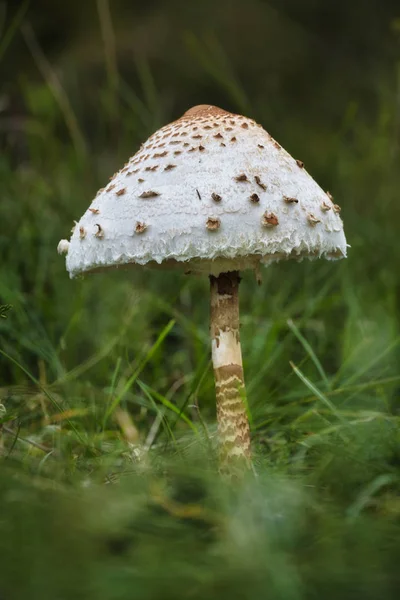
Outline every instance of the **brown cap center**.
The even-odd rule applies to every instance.
[[[201,104],[203,105],[197,105],[191,108],[185,112],[182,118],[194,118],[204,116],[212,116],[224,114],[230,114],[226,111],[213,105]]]

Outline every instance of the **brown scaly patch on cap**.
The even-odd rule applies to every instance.
[[[135,233],[140,234],[144,233],[148,227],[144,222],[139,222],[139,220],[136,224],[135,229]]]
[[[246,174],[243,173],[235,177],[235,180],[238,182],[249,182],[248,178]]]
[[[206,226],[208,230],[217,230],[220,228],[221,224],[220,219],[216,217],[210,217],[207,219]]]
[[[97,230],[96,234],[95,232],[95,237],[99,239],[103,239],[104,237],[104,231],[100,224],[96,224]]]
[[[267,187],[261,180],[259,176],[255,176],[255,181],[257,185],[265,191],[267,188]]]
[[[321,223],[321,220],[316,217],[311,213],[309,213],[307,217],[308,223],[312,226],[314,227],[316,224]]]
[[[150,191],[145,191],[140,194],[139,197],[140,198],[149,198],[156,197],[160,195],[159,193],[152,190],[148,190]]]
[[[268,227],[274,227],[278,225],[279,223],[278,217],[272,212],[271,212],[266,211],[262,216],[262,220],[261,221],[263,226]]]
[[[327,212],[327,211],[331,210],[332,207],[327,203],[324,200],[321,205],[321,209],[323,212]]]

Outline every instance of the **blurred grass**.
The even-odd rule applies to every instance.
[[[37,70],[35,78],[22,71],[16,80],[20,113],[1,116],[0,193],[0,302],[4,307],[0,320],[0,597],[9,598],[246,598],[395,598],[399,586],[400,454],[399,434],[400,254],[397,229],[399,218],[399,55],[362,84],[375,101],[366,108],[362,93],[344,101],[343,90],[330,100],[338,120],[334,124],[312,100],[294,108],[293,91],[277,86],[272,100],[258,77],[258,57],[245,85],[218,34],[185,30],[181,43],[196,70],[188,86],[171,91],[161,67],[140,54],[128,71],[118,65],[119,31],[114,32],[109,3],[98,0],[94,14],[102,36],[102,75],[90,60],[79,62],[73,45],[57,65],[47,56],[22,6],[4,30],[0,61],[10,61],[10,48],[18,34]],[[341,207],[350,249],[347,261],[277,264],[265,270],[261,287],[245,272],[241,288],[242,339],[257,475],[233,486],[216,476],[214,387],[209,356],[207,280],[173,273],[121,272],[70,281],[55,248],[105,181],[154,129],[179,115],[179,108],[203,100],[207,89],[212,101],[256,118],[296,156],[300,156],[321,185],[331,190]],[[306,46],[316,43],[312,35],[270,11],[267,31],[278,27]],[[329,91],[341,86],[341,73],[324,74]]]

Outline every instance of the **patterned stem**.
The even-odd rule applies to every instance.
[[[220,441],[222,468],[230,464],[240,462],[250,465],[251,452],[250,447],[250,431],[245,402],[245,389],[239,329],[239,301],[238,292],[240,279],[238,271],[222,273],[217,277],[210,276],[211,288],[211,325],[212,357],[215,377],[218,429]]]

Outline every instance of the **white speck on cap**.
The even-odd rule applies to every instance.
[[[224,271],[252,268],[286,258],[321,257],[336,259],[346,256],[346,241],[337,205],[333,204],[331,196],[323,191],[306,171],[302,162],[291,157],[262,127],[246,117],[230,113],[213,106],[202,105],[190,109],[178,120],[162,128],[152,135],[129,161],[112,179],[109,185],[98,193],[91,206],[80,220],[72,236],[68,250],[65,239],[59,245],[59,251],[67,252],[66,266],[71,276],[102,268],[132,265],[182,267],[187,271],[217,274]],[[138,236],[137,222],[147,225]]]
[[[58,243],[57,250],[59,254],[67,254],[69,249],[70,243],[68,240],[63,239]]]

